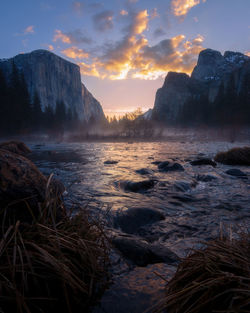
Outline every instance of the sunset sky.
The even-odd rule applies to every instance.
[[[205,48],[212,48],[223,53],[227,50],[238,51],[250,54],[250,0],[107,0],[103,1],[93,0],[74,1],[66,0],[10,0],[0,2],[0,33],[1,37],[0,58],[8,58],[20,53],[25,53],[37,49],[47,49],[79,65],[81,69],[83,83],[101,103],[106,114],[122,114],[140,107],[145,110],[153,106],[156,89],[160,87],[168,71],[191,72],[197,60],[198,53]]]

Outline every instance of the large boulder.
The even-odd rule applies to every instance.
[[[151,244],[143,240],[138,237],[132,236],[123,236],[121,235],[114,238],[112,242],[116,249],[120,251],[124,257],[131,261],[135,264],[139,266],[145,266],[149,264],[161,263],[165,263],[170,264],[176,263],[179,261],[179,257],[173,252],[168,248],[160,244],[159,245]]]
[[[47,186],[47,179],[30,160],[22,156],[0,148],[0,221],[7,218],[11,220],[11,221],[20,219],[20,220],[29,222],[34,217],[39,217],[41,205],[46,200],[51,199],[56,188],[53,183],[49,186]],[[58,205],[57,209],[62,206],[58,198]],[[58,212],[58,217],[63,212]],[[58,192],[56,196],[59,197]]]
[[[229,165],[250,165],[250,147],[246,147],[248,146],[244,147],[238,147],[231,149],[226,152],[221,152],[217,153],[214,159],[218,162],[221,163]]]
[[[160,211],[156,209],[148,208],[134,207],[136,208],[131,208],[121,213],[115,218],[114,222],[114,226],[121,229],[125,232],[130,234],[134,234],[138,232],[140,228],[141,227],[145,225],[154,223],[165,219],[165,218],[164,214]]]
[[[19,141],[8,141],[6,142],[0,143],[0,149],[2,149],[18,154],[25,156],[30,153],[31,153],[31,150],[23,142]]]

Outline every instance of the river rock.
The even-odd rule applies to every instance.
[[[115,237],[112,241],[113,245],[121,252],[123,256],[131,261],[135,264],[139,266],[145,266],[149,264],[161,263],[165,263],[170,264],[176,263],[179,261],[179,257],[168,248],[162,245],[149,244],[148,242],[143,240],[138,237],[132,236],[123,236],[122,235]]]
[[[131,234],[135,234],[138,232],[139,228],[145,225],[154,223],[165,219],[165,217],[163,213],[159,210],[150,208],[131,208],[121,213],[115,218],[114,222],[114,226],[122,229],[122,231]]]
[[[151,175],[152,173],[152,171],[146,168],[141,168],[143,169],[136,170],[135,172],[141,175]]]
[[[161,162],[158,166],[159,171],[161,172],[178,171],[184,171],[184,169],[182,165],[178,163],[171,163],[167,161],[163,162]]]
[[[115,164],[116,164],[119,162],[115,160],[107,160],[103,162],[105,163],[104,164],[110,165]]]
[[[215,180],[217,180],[217,177],[213,175],[207,174],[198,174],[196,177],[197,180],[200,181],[205,182],[209,182]]]
[[[28,146],[23,143],[24,142],[18,141],[10,141],[6,142],[0,143],[0,149],[3,149],[17,154],[25,156],[30,153],[31,153],[31,151]]]
[[[30,209],[32,213],[35,217],[39,215],[39,203],[43,203],[45,200],[47,185],[47,179],[30,160],[18,154],[10,152],[6,150],[0,149],[0,205],[1,213],[3,213],[12,220],[15,219],[15,220],[19,219],[23,221],[29,221],[32,219]],[[4,215],[1,214],[0,221]]]
[[[247,177],[247,174],[243,172],[239,169],[230,169],[225,172],[225,173],[232,176],[241,177]]]
[[[218,166],[217,165],[216,162],[215,162],[212,160],[208,158],[201,158],[194,160],[189,163],[194,166],[206,165],[210,165],[214,167]]]
[[[191,189],[191,184],[189,182],[183,181],[178,181],[174,183],[174,186],[177,191],[180,191],[185,192]]]
[[[125,181],[120,182],[119,184],[125,191],[138,192],[143,192],[153,188],[155,184],[156,181],[151,179],[150,180],[146,180],[137,182]]]

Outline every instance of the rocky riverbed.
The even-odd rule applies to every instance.
[[[136,143],[113,143],[33,144],[29,145],[33,152],[30,157],[46,176],[53,172],[55,178],[59,178],[66,186],[65,201],[68,205],[76,204],[87,205],[91,208],[92,214],[103,219],[106,228],[115,248],[112,254],[112,263],[113,283],[104,295],[99,306],[93,309],[95,313],[106,312],[129,312],[140,313],[155,304],[157,296],[161,295],[165,282],[161,277],[169,278],[173,274],[180,259],[188,253],[191,248],[201,245],[200,241],[207,241],[215,237],[222,231],[239,230],[250,226],[250,168],[246,166],[231,166],[213,162],[216,152],[227,150],[235,146],[250,145],[246,142],[232,144],[225,142],[188,142]]]

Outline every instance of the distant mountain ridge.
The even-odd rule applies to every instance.
[[[184,73],[169,72],[162,87],[157,90],[155,101],[152,113],[152,118],[167,125],[171,125],[182,124],[186,122],[209,124],[229,123],[236,120],[236,114],[239,122],[246,123],[250,122],[250,117],[248,120],[246,115],[250,116],[250,58],[242,53],[227,51],[223,55],[218,51],[210,49],[206,49],[200,52],[197,63],[190,77]]]
[[[3,72],[7,80],[10,79],[13,61],[20,72],[22,70],[31,97],[37,92],[40,98],[42,111],[43,109],[44,112],[46,107],[51,106],[53,110],[55,110],[57,101],[63,101],[65,105],[66,109],[70,109],[76,112],[80,120],[85,121],[92,119],[98,121],[106,119],[101,105],[87,89],[81,81],[80,69],[79,66],[64,59],[46,50],[36,50],[29,53],[21,54],[9,59],[0,59],[0,68]]]

